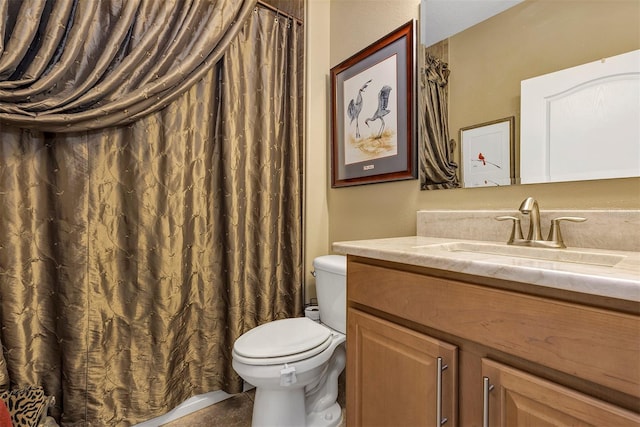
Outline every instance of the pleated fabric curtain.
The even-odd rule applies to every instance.
[[[0,121],[43,131],[70,132],[130,123],[145,115],[163,108],[208,72],[225,50],[255,5],[256,0],[45,0],[10,1],[0,1]]]
[[[231,367],[231,349],[236,337],[258,324],[302,314],[301,147],[301,81],[302,29],[268,10],[253,5],[215,63],[183,93],[163,97],[168,106],[117,126],[84,130],[88,121],[71,111],[47,114],[43,130],[34,120],[0,115],[0,326],[3,356],[0,362],[0,388],[42,385],[47,394],[56,396],[55,414],[64,426],[128,426],[162,414],[194,395],[221,389],[231,393],[241,391],[242,383]],[[74,132],[58,133],[59,119],[80,127]],[[212,3],[227,10],[233,1]],[[112,100],[117,104],[127,96],[122,94]]]
[[[419,112],[418,129],[422,145],[419,151],[420,179],[421,189],[426,190],[456,188],[460,186],[457,172],[458,166],[454,160],[455,142],[449,137],[448,118],[448,79],[450,72],[446,63],[429,53],[423,52],[425,56],[424,65],[419,74]]]

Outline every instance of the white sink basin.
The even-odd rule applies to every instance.
[[[445,250],[451,252],[461,252],[478,253],[496,255],[507,257],[529,258],[539,260],[576,263],[581,264],[605,266],[612,267],[625,259],[624,255],[599,252],[588,250],[540,248],[510,245],[495,243],[471,242],[453,242],[448,243],[420,246],[415,248],[432,248],[438,250]]]

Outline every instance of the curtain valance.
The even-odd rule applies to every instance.
[[[0,0],[0,121],[15,126],[54,132],[74,132],[130,123],[167,105],[203,76],[219,59],[254,7],[256,0],[36,0],[14,1]]]

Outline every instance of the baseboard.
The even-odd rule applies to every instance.
[[[216,391],[194,396],[186,400],[175,408],[165,414],[135,425],[133,427],[157,427],[167,423],[171,422],[207,407],[225,400],[233,396],[221,390]],[[250,384],[244,383],[243,388],[243,392],[249,391],[255,387]]]

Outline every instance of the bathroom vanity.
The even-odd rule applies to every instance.
[[[334,243],[334,250],[348,255],[347,278],[347,421],[348,426],[385,425],[509,426],[526,425],[640,425],[640,256],[639,252],[570,248],[555,259],[554,250],[541,258],[529,253],[510,255],[500,243],[415,236],[399,238]]]

